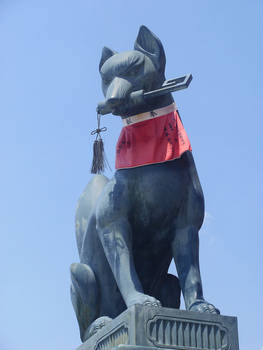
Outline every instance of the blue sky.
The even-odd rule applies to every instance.
[[[0,228],[1,236],[0,349],[7,350],[72,350],[80,344],[77,325],[69,297],[69,265],[78,260],[74,231],[74,215],[77,199],[91,177],[89,173],[92,155],[92,138],[89,132],[96,127],[96,103],[103,99],[98,71],[101,49],[105,45],[119,51],[132,49],[140,25],[144,24],[160,37],[165,48],[167,59],[166,77],[171,78],[188,73],[194,74],[190,88],[173,94],[191,142],[206,201],[206,219],[200,234],[200,258],[205,297],[219,307],[222,314],[238,316],[240,350],[259,350],[263,349],[262,324],[262,232],[263,221],[262,208],[262,74],[262,22],[263,4],[261,0],[206,1],[202,0],[132,1],[0,0],[0,129],[1,177]],[[115,146],[122,124],[118,117],[107,115],[101,121],[109,130],[104,136],[106,150],[110,165],[114,168]],[[107,170],[106,175],[111,177],[112,173]]]

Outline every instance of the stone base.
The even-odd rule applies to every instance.
[[[163,308],[153,308],[148,306],[136,305],[125,311],[77,348],[77,350],[109,350],[118,347],[118,350],[158,350],[163,349],[186,350],[239,350],[238,341],[237,318],[233,317],[186,311],[182,310]]]

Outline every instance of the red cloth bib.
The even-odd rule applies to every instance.
[[[174,110],[167,114],[159,116],[154,116],[154,112],[151,113],[152,117],[146,120],[138,121],[139,116],[135,116],[137,121],[122,128],[122,130],[117,143],[116,152],[116,169],[122,169],[136,167],[169,161],[180,157],[187,150],[192,150],[188,137],[176,110]]]

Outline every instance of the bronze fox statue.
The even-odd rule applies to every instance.
[[[187,310],[200,312],[219,313],[218,309],[204,299],[199,266],[199,243],[198,232],[204,219],[204,199],[192,153],[188,149],[177,159],[160,163],[126,169],[118,169],[111,180],[102,175],[95,175],[85,189],[79,200],[76,215],[76,233],[80,262],[71,265],[71,297],[79,324],[82,342],[127,308],[135,304],[148,304],[154,307],[161,306],[175,308],[180,307],[180,293],[182,292]],[[165,80],[165,53],[160,40],[146,27],[141,26],[135,43],[134,50],[118,53],[108,48],[104,48],[99,66],[102,79],[102,88],[107,104],[111,106],[113,114],[121,116],[124,120],[128,117],[164,108],[174,103],[171,93],[149,100],[146,105],[125,104],[131,92],[138,90],[150,91],[159,88]],[[176,265],[178,277],[168,274],[168,269],[173,257]]]

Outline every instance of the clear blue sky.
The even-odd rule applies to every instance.
[[[200,234],[201,266],[205,297],[219,307],[224,315],[238,316],[240,350],[261,350],[263,346],[262,319],[263,266],[262,163],[263,72],[262,27],[263,2],[259,0],[140,1],[38,0],[0,0],[0,131],[1,173],[0,230],[1,234],[0,339],[0,350],[73,350],[80,344],[77,325],[69,297],[69,264],[78,260],[74,231],[74,213],[78,197],[91,177],[89,173],[93,140],[89,133],[96,125],[95,104],[103,99],[97,67],[104,44],[118,51],[132,49],[140,25],[145,24],[161,38],[167,54],[167,79],[191,72],[194,78],[189,89],[173,94],[191,142],[206,200],[206,219]],[[105,142],[108,159],[114,168],[115,144],[122,125],[117,116],[103,116],[102,125],[108,127]]]

